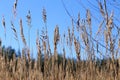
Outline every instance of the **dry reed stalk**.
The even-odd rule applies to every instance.
[[[74,36],[74,43],[76,54],[78,62],[79,60],[80,62],[80,42],[77,40],[76,39]]]
[[[14,5],[14,9],[16,9],[18,0],[15,0]]]
[[[0,37],[0,60],[3,54],[2,47],[2,41]]]
[[[101,2],[98,2],[98,3],[100,10],[101,13],[103,17],[105,17],[105,13]]]
[[[26,15],[28,26],[29,26],[28,33],[28,39],[29,41],[28,40],[29,44],[29,48],[30,46],[30,30],[32,26],[31,23],[31,13],[29,9],[27,16]]]
[[[17,14],[16,11],[18,0],[15,0],[13,8],[13,13],[15,18]]]
[[[47,63],[48,59],[47,50],[46,43],[43,39],[42,43],[43,43],[44,55],[45,56],[44,59],[44,79],[46,79],[47,69],[48,71],[47,67],[48,67]]]
[[[42,40],[44,51],[45,58],[44,59],[44,80],[46,76],[46,80],[48,78],[51,78],[49,77],[50,71],[50,65],[49,64],[50,60],[49,62],[50,58],[49,59],[50,55],[52,58],[51,51],[49,42],[49,38],[47,28],[47,16],[45,8],[44,7],[42,13],[44,24],[45,22],[45,30],[41,33],[44,33],[40,36],[42,36]],[[54,60],[53,59],[53,61],[54,61]]]
[[[105,40],[106,44],[106,54],[108,50],[108,35],[107,31],[104,31]]]
[[[86,49],[89,49],[89,40],[87,35],[85,34],[87,33],[82,33],[81,36],[83,40],[84,44],[86,47]]]
[[[48,56],[51,55],[51,51],[49,41],[48,31],[47,26],[47,16],[45,8],[44,7],[42,13],[44,24],[45,22],[45,31],[46,43],[47,48]]]
[[[22,19],[20,19],[20,30],[22,42],[23,42],[25,46],[27,45],[26,42],[26,40],[24,36],[23,30]]]
[[[15,40],[19,41],[18,40],[17,32],[14,25],[12,21],[11,20],[11,25],[12,27],[11,28],[14,33],[15,39]]]
[[[111,36],[112,32],[111,33],[113,26],[112,28],[113,20],[113,12],[107,22],[107,25],[106,23],[108,34],[110,40]]]
[[[78,18],[76,28],[79,33],[80,23],[80,13],[78,13]]]
[[[2,24],[4,28],[5,40],[6,38],[6,24],[4,16],[2,18]]]
[[[72,55],[73,57],[72,50],[73,38],[73,34],[74,34],[72,29],[72,33],[69,27],[68,30],[68,40],[70,41],[68,41],[70,53],[72,58]]]
[[[107,26],[110,27],[111,27],[112,23],[113,25],[113,20],[114,12],[111,12],[110,18],[109,18]]]
[[[74,37],[74,30],[75,32],[74,27],[74,23],[72,18],[72,37]]]
[[[29,9],[27,16],[26,16],[28,25],[31,29],[31,13]]]
[[[108,16],[107,5],[106,0],[104,0],[104,4],[105,16],[106,22],[108,25]]]
[[[97,35],[100,34],[101,30],[102,32],[102,28],[104,21],[104,19],[99,25],[99,27],[97,28],[99,28],[97,32],[96,33],[96,34],[95,39]]]
[[[0,39],[0,48],[2,44],[2,42],[1,37]]]
[[[120,50],[120,38],[118,41],[118,47]]]
[[[44,7],[42,13],[43,16],[43,20],[45,24],[47,20],[47,18],[46,11]]]
[[[91,14],[89,9],[87,9],[86,18],[87,18],[87,22],[89,26],[90,37],[90,41],[92,36],[92,32],[91,19]]]
[[[71,35],[70,28],[68,28],[68,37],[70,45],[71,47],[72,43],[72,40]]]
[[[14,25],[12,21],[11,20],[11,25],[12,27],[11,28],[13,32],[15,37],[14,36],[15,40],[19,43],[18,44],[20,50],[20,46],[18,38],[17,32]]]
[[[57,73],[58,69],[58,65],[57,61],[58,61],[57,49],[57,45],[60,38],[59,33],[59,27],[56,25],[54,32],[54,56],[52,58],[52,75],[51,73],[52,77],[52,80],[53,80],[57,79],[58,75],[58,71]]]
[[[90,11],[91,10],[87,9],[86,17],[87,19],[88,25],[91,26],[91,16]]]
[[[38,52],[39,54],[41,50],[40,49],[40,45],[39,34],[39,30],[37,30],[37,33],[36,44]]]
[[[37,36],[36,41],[37,51],[38,57],[37,62],[38,60],[37,66],[39,71],[41,72],[41,49],[39,37],[39,31],[37,29]]]
[[[57,49],[57,45],[59,40],[60,40],[59,29],[58,25],[57,24],[54,32],[54,53],[56,61],[57,59],[57,52],[56,54]]]
[[[66,70],[65,72],[66,64],[66,53],[64,45],[65,41],[65,35],[64,33],[63,40],[63,57],[62,68],[63,74],[62,73],[63,76],[63,80],[65,75]]]
[[[27,53],[28,61],[29,65],[31,63],[30,54],[30,50],[31,49],[27,48]]]

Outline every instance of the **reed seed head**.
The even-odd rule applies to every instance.
[[[43,16],[43,20],[45,24],[47,20],[47,18],[46,11],[44,7],[42,13]]]

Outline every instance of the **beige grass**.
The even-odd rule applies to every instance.
[[[81,21],[79,12],[78,17],[77,23],[74,23],[73,18],[72,21],[72,27],[68,28],[68,33],[66,33],[62,36],[61,34],[60,36],[59,28],[60,28],[57,24],[54,31],[53,46],[53,53],[52,55],[51,50],[49,42],[49,37],[47,31],[47,16],[46,11],[44,8],[42,13],[44,24],[45,22],[45,30],[42,32],[45,34],[40,35],[38,30],[37,33],[36,41],[37,55],[38,55],[36,60],[33,60],[30,56],[31,52],[30,50],[30,45],[28,48],[24,33],[22,20],[21,18],[19,22],[20,28],[20,35],[17,35],[17,32],[13,23],[14,22],[11,22],[12,30],[16,39],[19,43],[18,36],[21,36],[22,41],[24,45],[24,46],[21,51],[22,55],[21,57],[16,57],[15,54],[14,54],[12,59],[8,60],[10,59],[2,54],[4,54],[8,53],[3,50],[2,51],[2,45],[1,47],[2,42],[0,39],[0,80],[120,80],[120,59],[115,59],[115,54],[117,55],[119,54],[120,44],[120,39],[116,40],[116,42],[119,45],[115,45],[114,40],[114,36],[112,35],[112,31],[114,28],[112,27],[113,23],[113,11],[109,17],[108,15],[105,3],[103,6],[101,2],[98,2],[99,9],[101,13],[103,18],[105,18],[105,20],[101,22],[97,32],[96,36],[98,35],[102,32],[104,32],[104,42],[106,46],[103,48],[107,51],[106,52],[100,49],[101,45],[99,42],[99,39],[94,41],[97,37],[94,38],[92,35],[92,20],[91,13],[89,9],[87,9],[86,14],[86,18]],[[107,54],[111,55],[111,58],[104,60],[99,60],[95,59],[97,58],[95,54],[98,54],[107,56]],[[72,55],[76,55],[77,59],[76,61],[72,59],[66,58],[66,54]],[[29,27],[30,27],[31,23],[31,16],[30,12],[28,12],[27,19]],[[86,60],[82,60],[81,57],[82,54],[88,55],[86,56]],[[62,56],[59,55],[58,52],[62,45]],[[72,49],[71,52],[72,54],[69,54],[66,49],[68,49],[66,48]],[[3,21],[2,23],[5,30],[5,20],[3,16]],[[14,5],[15,10],[16,10],[17,4],[17,0],[16,1]],[[103,24],[106,28],[102,31]],[[76,33],[77,31],[80,35],[75,35]],[[44,58],[43,60],[42,54],[44,54]],[[108,18],[104,17],[107,16]],[[27,54],[27,56],[24,55]]]

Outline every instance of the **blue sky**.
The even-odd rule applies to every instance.
[[[4,44],[7,48],[7,46],[11,46],[17,50],[18,48],[17,42],[14,38],[14,35],[11,29],[10,21],[12,20],[17,31],[18,36],[20,44],[21,49],[23,46],[23,44],[21,40],[20,33],[19,23],[19,19],[21,19],[23,20],[23,24],[24,32],[27,42],[28,42],[28,26],[26,21],[27,19],[26,20],[26,16],[28,12],[29,9],[31,11],[32,23],[31,34],[30,38],[31,37],[30,41],[31,43],[31,48],[33,48],[33,52],[36,53],[36,32],[38,28],[40,32],[44,26],[43,20],[42,17],[42,9],[45,8],[47,13],[47,19],[48,33],[50,37],[50,44],[53,44],[53,37],[54,31],[54,27],[57,25],[61,26],[60,29],[61,31],[59,32],[63,32],[63,30],[67,29],[68,24],[69,26],[70,20],[68,15],[67,17],[67,15],[60,0],[51,1],[43,0],[30,1],[28,0],[18,0],[17,11],[17,15],[15,19],[12,12],[12,11],[15,0],[8,1],[4,0],[1,0],[0,3],[0,16],[1,14],[0,18],[2,23],[2,16],[6,17],[5,18],[6,26],[6,38],[5,40],[4,33],[4,29],[1,23],[0,27],[1,25],[0,33],[1,31],[0,37],[2,40],[3,46]],[[40,33],[41,35],[41,32]]]
[[[0,19],[2,22],[2,16],[6,17],[5,18],[6,24],[6,38],[5,40],[4,33],[4,29],[1,23],[0,28],[0,38],[2,39],[3,45],[7,46],[11,46],[17,50],[18,50],[18,47],[17,42],[14,38],[14,35],[11,29],[10,21],[12,20],[14,24],[17,31],[21,49],[23,46],[23,44],[20,36],[20,32],[19,21],[21,19],[23,20],[23,24],[24,32],[27,42],[28,42],[28,26],[26,20],[27,22],[26,16],[29,10],[31,11],[32,25],[31,32],[30,47],[33,51],[35,57],[36,55],[36,32],[38,28],[40,32],[44,26],[44,23],[42,17],[42,9],[45,8],[47,13],[47,20],[48,34],[50,39],[51,49],[53,48],[53,39],[54,29],[56,25],[58,25],[60,30],[60,35],[63,35],[63,33],[68,33],[66,32],[68,27],[71,27],[71,19],[66,12],[61,1],[63,1],[61,0],[25,0],[18,0],[17,11],[17,15],[15,19],[12,12],[12,11],[15,0],[9,0],[11,1],[4,0],[0,0]],[[92,16],[93,34],[96,32],[97,28],[97,27],[101,21],[102,20],[101,15],[98,8],[98,4],[96,0],[91,0],[93,1],[87,0],[70,0],[72,1],[67,0],[63,0],[67,9],[71,15],[74,19],[75,20],[77,20],[77,16],[80,11],[81,18],[85,18],[86,14],[86,9],[90,9]],[[115,14],[119,14],[119,12],[117,8],[115,9],[115,7],[111,7],[110,3],[114,2],[112,1],[110,1],[108,7],[109,5],[109,9],[110,13],[114,8],[115,10]],[[118,15],[117,18],[119,18],[120,16]],[[120,24],[117,22],[116,22],[116,23]],[[41,35],[41,32],[40,33]]]

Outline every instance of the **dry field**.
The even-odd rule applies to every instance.
[[[13,31],[15,38],[18,43],[20,46],[18,36],[19,36],[20,36],[22,41],[24,45],[21,52],[21,56],[16,56],[16,54],[14,50],[11,55],[12,56],[9,56],[10,52],[7,50],[3,49],[2,44],[2,38],[0,41],[0,80],[120,80],[120,66],[119,68],[120,63],[120,59],[115,57],[119,55],[120,51],[120,42],[119,27],[115,26],[113,20],[114,16],[113,12],[109,13],[107,11],[106,4],[106,0],[104,0],[104,4],[103,6],[101,2],[98,2],[99,9],[101,13],[101,17],[105,18],[103,19],[105,20],[101,21],[100,26],[98,26],[98,31],[96,32],[96,36],[97,36],[103,32],[104,42],[100,44],[98,37],[93,37],[92,26],[91,13],[89,9],[86,10],[86,18],[82,20],[81,19],[80,14],[78,14],[78,18],[76,22],[73,18],[71,22],[72,23],[70,28],[66,31],[67,33],[62,36],[59,31],[59,27],[57,24],[54,30],[54,40],[53,45],[54,43],[53,54],[51,51],[48,33],[46,24],[47,22],[47,16],[46,11],[47,10],[43,9],[42,13],[44,24],[45,22],[45,27],[43,31],[42,30],[42,35],[39,34],[39,31],[36,31],[37,35],[36,40],[37,55],[38,55],[36,59],[31,58],[30,56],[32,52],[28,46],[30,45],[30,39],[29,41],[27,46],[27,44],[26,39],[24,35],[23,24],[23,20],[21,19],[19,20],[20,34],[20,35],[18,35],[18,34],[14,25],[12,21],[11,24],[11,30]],[[28,11],[27,20],[29,28],[29,40],[30,38],[31,20],[31,15],[30,11]],[[101,59],[97,59],[96,54],[107,56],[108,53],[110,56],[109,58]],[[3,16],[2,23],[4,30],[5,36],[8,35],[6,32],[5,18]],[[70,54],[71,55],[72,52],[72,54],[72,55],[76,55],[76,59],[72,59],[66,58],[66,54]],[[114,33],[111,31],[115,28],[117,28],[118,32],[118,33],[115,39],[113,35]],[[59,42],[62,46],[62,53],[58,55]],[[14,5],[14,14],[12,15],[16,16],[16,14],[17,0],[16,1]],[[83,57],[81,55],[83,51],[87,56],[88,57],[84,60],[80,59]],[[67,52],[65,47],[67,47],[69,50],[74,49],[73,51],[75,51],[74,54],[71,50],[71,54]],[[100,27],[104,27],[105,26],[104,30]],[[78,34],[77,36],[74,34]],[[104,49],[103,51],[101,50]]]

